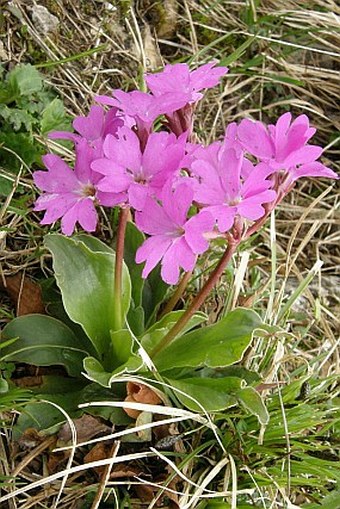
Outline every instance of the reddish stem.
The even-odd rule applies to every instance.
[[[160,318],[161,318],[172,311],[182,296],[186,288],[192,274],[191,270],[190,272],[185,273],[177,288],[166,305],[160,316]]]
[[[114,304],[115,324],[115,329],[119,331],[122,327],[121,312],[122,284],[122,275],[124,252],[125,235],[126,227],[129,215],[129,208],[122,208],[120,211],[117,234],[115,267],[114,282],[115,300]]]
[[[229,239],[228,246],[224,254],[220,260],[217,266],[208,279],[189,307],[183,315],[163,338],[158,345],[154,348],[150,354],[151,359],[152,358],[156,357],[159,352],[168,346],[185,326],[190,319],[203,303],[222,275],[227,264],[228,264],[236,250],[240,242],[240,239],[235,239],[230,236]]]

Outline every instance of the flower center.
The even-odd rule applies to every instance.
[[[235,206],[239,204],[242,200],[241,197],[237,197],[231,200],[227,200],[226,203],[227,205],[231,206]]]
[[[81,195],[85,197],[94,197],[96,193],[96,190],[92,183],[88,183],[83,186],[81,190]]]
[[[148,181],[142,174],[138,174],[140,175],[135,176],[134,181],[137,183],[144,185],[148,183]]]

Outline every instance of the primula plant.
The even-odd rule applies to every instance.
[[[73,142],[75,156],[73,168],[58,155],[48,154],[42,158],[46,169],[33,173],[34,181],[41,193],[35,204],[34,211],[45,211],[41,224],[50,225],[61,219],[61,233],[46,234],[45,245],[52,254],[56,281],[61,293],[65,313],[57,317],[32,315],[16,318],[4,330],[3,360],[26,362],[40,366],[61,365],[65,367],[76,404],[86,400],[85,392],[95,385],[110,389],[112,398],[122,398],[121,386],[116,394],[114,384],[122,381],[124,376],[139,375],[150,385],[164,383],[170,388],[165,397],[196,411],[217,412],[239,403],[256,415],[262,424],[268,423],[268,412],[246,369],[234,365],[240,362],[255,334],[269,336],[276,330],[263,323],[254,309],[238,308],[227,313],[216,323],[206,326],[207,316],[199,310],[238,249],[260,229],[275,208],[293,188],[297,179],[304,177],[337,178],[335,173],[318,161],[323,148],[309,143],[315,132],[305,114],[293,119],[291,113],[284,113],[273,125],[247,119],[228,125],[223,137],[207,145],[201,144],[195,131],[194,117],[196,107],[206,89],[216,86],[229,70],[212,62],[191,71],[187,64],[166,65],[164,71],[144,76],[149,92],[113,90],[112,96],[98,96],[88,115],[73,120],[74,132],[52,131],[49,137]],[[193,300],[183,309],[175,310],[200,257],[209,250],[221,252],[220,259]],[[95,237],[102,207],[114,210],[110,217],[118,218],[114,249]],[[133,408],[134,400],[129,393],[127,401]],[[91,234],[75,233],[77,227]],[[76,378],[83,381],[78,385],[72,383]]]

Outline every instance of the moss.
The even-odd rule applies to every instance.
[[[61,6],[54,0],[45,0],[44,5],[48,10],[50,13],[56,16],[60,19],[62,16],[63,18],[63,10]]]
[[[207,28],[201,25],[206,25],[211,26],[211,20],[209,17],[198,12],[194,12],[192,15],[192,18],[195,23],[197,23],[195,26],[197,36],[199,44],[206,45],[212,43],[216,38],[216,32]]]
[[[175,30],[177,22],[177,4],[169,0],[167,1],[143,0],[141,2],[141,13],[150,26],[154,27],[159,37],[170,37]]]
[[[132,0],[118,0],[118,5],[120,12],[121,17],[127,17],[129,14],[129,10],[131,6],[132,8]]]

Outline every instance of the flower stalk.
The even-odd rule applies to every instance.
[[[175,291],[167,303],[160,316],[160,318],[161,318],[167,314],[174,310],[175,307],[181,298],[185,290],[192,275],[192,271],[190,271],[185,273]]]
[[[241,241],[230,236],[228,238],[228,245],[226,250],[219,262],[217,266],[211,274],[209,278],[186,311],[182,316],[150,353],[150,357],[153,359],[165,348],[172,342],[185,326],[194,314],[201,306],[222,275],[227,265],[230,261]]]
[[[123,270],[124,248],[126,227],[130,212],[128,208],[121,208],[118,223],[116,246],[116,257],[115,264],[114,285],[115,297],[114,308],[115,330],[119,330],[123,328],[121,308],[122,310],[122,274]]]

